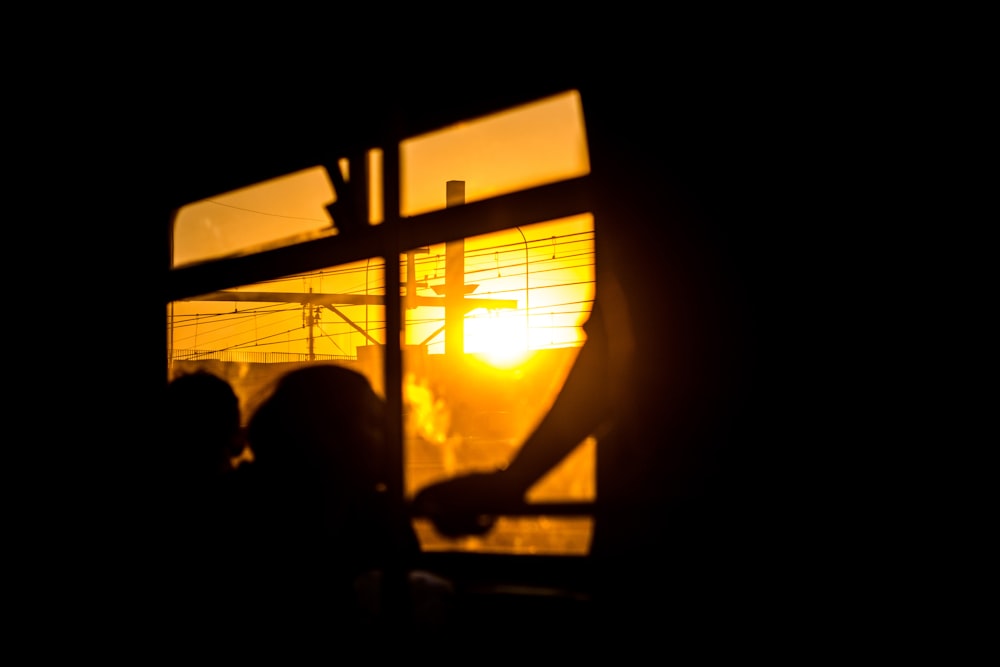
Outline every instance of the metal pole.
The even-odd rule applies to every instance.
[[[530,309],[529,294],[529,261],[528,246],[525,235],[519,226],[516,226],[517,231],[521,234],[525,249],[525,318],[526,322],[525,326],[526,330],[525,351],[530,351],[530,330],[529,313]]]
[[[445,353],[448,358],[461,359],[464,352],[464,312],[463,307],[465,282],[464,271],[464,238],[446,242],[445,291]],[[465,204],[465,181],[452,180],[446,182],[447,207]]]

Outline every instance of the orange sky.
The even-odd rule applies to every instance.
[[[569,344],[580,341],[579,325],[585,319],[593,293],[593,219],[587,215],[466,239],[466,283],[479,284],[472,296],[516,301],[516,309],[474,310],[466,316],[465,339],[467,352],[495,352],[498,364],[504,355],[523,349],[529,331],[531,349]],[[589,165],[580,100],[576,93],[566,93],[502,114],[470,120],[444,130],[406,140],[400,146],[401,172],[401,215],[411,216],[446,207],[446,181],[465,180],[467,203],[588,173]],[[191,204],[180,210],[175,222],[175,266],[334,233],[327,207],[336,197],[323,167],[318,167]],[[173,347],[178,350],[238,349],[260,351],[306,352],[305,315],[300,304],[211,302],[173,303]],[[352,354],[367,341],[344,317],[384,343],[384,317],[379,306],[344,305],[337,315],[324,311],[311,335],[316,354]],[[253,286],[253,290],[377,294],[384,287],[378,259],[271,284]],[[432,335],[443,323],[443,308],[419,307],[407,311],[407,343],[427,342],[430,354],[443,352],[442,335]],[[444,244],[416,257],[416,278],[428,284],[417,293],[433,297],[433,285],[444,282]],[[529,262],[527,280],[525,274],[526,245]]]

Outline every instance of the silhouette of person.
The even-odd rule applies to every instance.
[[[265,605],[255,608],[251,622],[260,633],[313,630],[317,637],[329,637],[332,632],[373,630],[403,620],[393,616],[384,599],[400,564],[407,565],[419,552],[419,544],[409,518],[390,511],[385,482],[384,403],[362,374],[336,364],[319,364],[292,370],[281,377],[270,396],[259,406],[250,420],[247,436],[254,458],[248,466],[254,495],[252,512],[257,523],[250,541],[258,564],[251,584]],[[443,595],[446,582],[422,572],[408,580],[417,594],[435,590]],[[424,614],[440,613],[429,596],[411,601]],[[436,617],[407,618],[416,625],[436,623]]]
[[[425,488],[414,497],[414,512],[430,517],[444,535],[480,534],[492,528],[492,517],[523,504],[526,491],[588,435],[597,436],[597,495],[591,559],[595,566],[595,599],[606,601],[604,611],[659,623],[665,618],[705,623],[738,594],[750,557],[733,551],[744,537],[755,483],[766,487],[767,480],[734,442],[730,430],[741,415],[740,394],[746,378],[747,314],[742,310],[739,260],[728,242],[739,243],[740,218],[753,201],[745,185],[722,176],[732,166],[713,163],[719,154],[730,156],[741,144],[723,145],[734,136],[712,122],[715,108],[664,109],[656,90],[640,91],[606,81],[599,96],[582,92],[594,183],[591,202],[595,218],[597,258],[597,291],[591,315],[585,326],[586,341],[550,411],[503,470],[460,476]]]
[[[164,443],[159,460],[168,482],[167,491],[168,530],[161,537],[162,548],[174,555],[170,563],[179,599],[188,606],[178,622],[196,631],[215,636],[236,630],[241,624],[236,611],[240,606],[236,597],[240,593],[249,563],[242,538],[248,509],[244,486],[244,471],[235,467],[233,461],[244,449],[241,407],[236,393],[228,381],[208,371],[195,371],[175,378],[167,384],[163,429]],[[187,595],[178,594],[181,589],[189,591]]]

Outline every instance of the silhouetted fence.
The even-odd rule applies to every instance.
[[[357,357],[353,355],[343,355],[315,354],[311,356],[307,353],[273,352],[248,351],[244,350],[192,350],[179,349],[168,352],[168,361],[197,361],[214,360],[227,362],[248,363],[280,363],[314,361],[356,361]]]

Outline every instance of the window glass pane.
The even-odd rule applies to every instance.
[[[244,420],[248,419],[279,376],[294,368],[311,363],[335,363],[353,368],[365,374],[378,393],[384,396],[383,366],[385,335],[384,281],[383,261],[379,258],[372,259],[249,286],[241,286],[168,304],[168,377],[172,378],[197,369],[206,369],[230,381],[240,399]]]
[[[340,233],[339,222],[332,217],[328,207],[338,199],[326,168],[319,166],[189,204],[180,208],[174,220],[172,267],[179,267],[203,261],[253,253],[272,248],[285,246]],[[383,219],[382,196],[382,150],[374,149],[367,154],[367,164],[356,168],[367,170],[369,218],[367,224],[380,224]],[[338,161],[338,169],[346,180],[350,180],[351,166],[345,158]]]
[[[465,201],[471,202],[588,174],[589,162],[585,130],[579,93],[571,91],[507,111],[453,125],[438,131],[403,141],[400,145],[401,177],[400,207],[402,216],[407,217],[447,207],[442,183],[458,178],[467,181]]]
[[[584,340],[582,326],[590,312],[595,292],[593,216],[586,215],[521,227],[409,251],[402,258],[405,341],[404,374],[406,493],[410,498],[423,486],[461,473],[495,469],[506,464],[552,404]],[[504,518],[488,536],[455,541],[441,538],[425,520],[415,522],[423,549],[529,553],[582,554],[589,549],[591,522],[586,518]],[[589,501],[594,499],[594,443],[586,442],[528,494],[531,501]]]

